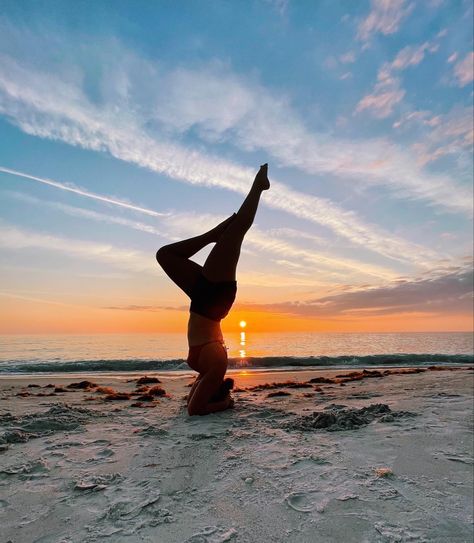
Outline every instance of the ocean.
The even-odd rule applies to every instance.
[[[468,332],[422,333],[254,333],[243,332],[226,336],[230,368],[252,370],[261,368],[270,369],[294,369],[381,366],[418,366],[464,364],[474,364],[473,334]],[[62,373],[174,371],[182,372],[189,370],[185,362],[187,351],[186,337],[182,334],[156,334],[53,335],[0,335],[0,374],[13,374]]]

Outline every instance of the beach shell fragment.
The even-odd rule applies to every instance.
[[[382,468],[377,468],[375,469],[375,473],[377,476],[378,477],[391,477],[393,476],[393,472],[390,468],[380,467]]]

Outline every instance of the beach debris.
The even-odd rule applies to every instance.
[[[284,381],[286,382],[281,382],[265,383],[249,387],[242,390],[249,391],[258,391],[274,389],[279,388],[312,388],[312,385],[308,383],[295,381]],[[234,391],[241,391],[239,388]]]
[[[312,511],[314,507],[308,495],[304,492],[296,492],[288,495],[285,499],[286,504],[292,509],[299,512],[308,513]]]
[[[308,383],[329,383],[333,384],[335,381],[332,379],[324,377],[316,377],[309,380]]]
[[[139,402],[135,402],[131,404],[130,403],[130,407],[144,408],[152,408],[156,407],[157,403],[158,402],[148,403]]]
[[[136,399],[139,401],[144,401],[151,402],[155,399],[154,398],[151,394],[145,394],[140,396]]]
[[[392,469],[384,467],[379,467],[381,468],[375,468],[374,473],[375,471],[376,476],[380,478],[387,477],[389,478],[393,476],[394,475]]]
[[[29,384],[28,383],[27,388],[38,388],[41,386],[37,384]]]
[[[286,396],[290,396],[291,394],[290,392],[284,391],[274,391],[276,392],[272,392],[267,395],[267,398],[274,397]]]
[[[97,384],[87,380],[82,381],[70,383],[67,387],[67,388],[76,389],[82,389],[97,388],[98,386]]]
[[[29,392],[23,391],[21,392],[16,393],[16,396],[25,397],[31,396],[34,395]]]
[[[100,393],[108,395],[112,395],[117,393],[117,391],[111,387],[103,386],[98,386],[94,392]]]
[[[56,385],[50,383],[46,385],[42,388],[55,388]]]
[[[252,477],[248,477],[244,479],[244,482],[249,485],[253,483],[254,482],[254,478]]]
[[[150,388],[149,387],[148,393],[149,395],[156,396],[164,396],[166,395],[166,391],[162,387],[157,385]]]
[[[147,385],[143,385],[136,388],[135,393],[147,393],[150,388],[151,387]]]
[[[385,369],[384,374],[388,375],[389,374],[412,374],[419,373],[427,371],[427,369],[425,368],[399,368],[397,369],[386,370]]]
[[[381,419],[389,413],[393,419],[410,416],[416,416],[415,413],[404,411],[392,411],[387,404],[372,404],[360,409],[350,408],[343,405],[331,404],[322,411],[316,411],[310,414],[296,417],[291,421],[283,423],[284,428],[290,430],[309,431],[323,429],[327,431],[340,431],[356,429],[369,424],[376,419]],[[386,418],[384,422],[390,422]]]
[[[147,384],[160,383],[162,382],[159,379],[155,377],[143,376],[144,377],[140,377],[136,382],[137,385]]]
[[[131,399],[131,395],[128,393],[119,392],[115,392],[110,394],[106,394],[104,398],[105,401],[120,401],[127,400]]]
[[[65,388],[58,386],[57,386],[54,388],[54,392],[67,392],[69,391]]]

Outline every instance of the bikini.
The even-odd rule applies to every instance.
[[[190,311],[217,322],[226,317],[230,310],[236,297],[237,285],[237,281],[220,281],[216,282],[207,280],[201,273],[191,291],[191,300]]]
[[[210,281],[201,274],[192,289],[190,311],[198,314],[213,321],[218,322],[227,316],[232,306],[236,296],[237,286],[237,281]],[[194,346],[190,346],[187,362],[191,369],[197,367],[202,348],[211,343],[221,343],[227,355],[225,344],[222,340],[212,340],[205,343]]]

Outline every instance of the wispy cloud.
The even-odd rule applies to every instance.
[[[245,246],[273,256],[279,256],[293,259],[313,277],[304,280],[304,284],[320,285],[342,280],[347,281],[349,272],[352,281],[359,282],[363,278],[368,276],[386,280],[396,278],[396,273],[389,268],[307,249],[302,248],[282,239],[278,234],[279,230],[264,232],[254,226],[247,236]],[[217,215],[190,213],[174,213],[166,217],[160,217],[159,228],[148,224],[137,221],[98,212],[87,209],[58,202],[42,200],[29,195],[8,191],[4,191],[6,195],[28,203],[57,210],[69,215],[85,219],[119,225],[150,234],[169,240],[174,240],[192,236],[207,230],[224,219],[222,215]],[[308,233],[292,229],[282,229],[280,233],[289,237],[309,240],[313,242],[319,238]],[[304,279],[285,276],[284,283],[289,284],[301,283]],[[244,283],[255,284],[255,277],[251,278],[247,272],[241,276]],[[325,279],[316,279],[314,274],[319,271]],[[261,277],[258,284],[264,284]],[[282,277],[278,281],[282,285]]]
[[[245,245],[274,257],[281,257],[285,259],[290,259],[303,265],[313,276],[313,284],[322,284],[330,281],[347,280],[347,276],[350,271],[352,280],[360,282],[360,276],[365,277],[370,276],[382,279],[394,278],[397,274],[390,268],[329,254],[322,251],[314,251],[310,249],[299,247],[278,235],[279,230],[264,232],[254,225],[245,237]],[[225,217],[205,214],[176,213],[163,221],[169,231],[178,236],[188,237],[208,229],[210,225],[216,224]],[[308,233],[300,232],[299,239],[313,239]],[[299,230],[290,230],[294,237],[298,236]],[[317,271],[322,272],[322,278],[316,279]],[[293,277],[286,278],[287,284],[292,283]]]
[[[299,302],[289,302],[277,304],[250,304],[246,307],[281,313],[317,317],[338,317],[373,316],[406,313],[444,314],[451,313],[471,314],[472,310],[473,296],[473,274],[472,269],[464,267],[459,268],[429,277],[412,280],[400,280],[384,287],[366,288]]]
[[[408,46],[404,48],[398,53],[393,61],[384,63],[378,72],[377,81],[372,93],[365,96],[359,101],[355,111],[357,113],[367,110],[375,117],[382,119],[390,116],[394,111],[396,105],[400,103],[406,94],[405,90],[401,88],[401,82],[399,78],[395,76],[394,72],[401,71],[411,66],[415,66],[422,62],[425,57],[426,52],[435,53],[439,47],[438,43],[426,42],[418,46]]]
[[[157,268],[154,256],[134,250],[129,250],[116,247],[110,244],[103,244],[40,233],[0,223],[0,247],[13,250],[32,249],[40,249],[46,251],[58,252],[66,256],[101,262],[127,270],[143,273],[157,273]]]
[[[117,116],[115,110],[111,111],[107,107],[100,109],[90,103],[77,87],[70,87],[63,81],[30,70],[26,70],[10,60],[8,64],[11,69],[0,72],[0,110],[25,131],[41,137],[58,138],[71,144],[94,150],[107,150],[115,157],[167,175],[175,179],[198,185],[219,187],[245,194],[255,171],[213,156],[172,143],[165,143],[151,137],[139,124],[139,119],[131,120],[129,115]],[[373,225],[366,224],[353,213],[342,209],[327,199],[298,192],[274,180],[272,191],[265,195],[264,202],[269,206],[325,226],[339,235],[382,255],[399,260],[420,261],[428,255],[433,256],[432,252],[395,237]],[[325,170],[330,167],[340,171],[354,172],[358,167],[353,161],[359,163],[363,174],[368,168],[359,162],[363,152],[357,153],[358,146],[350,146],[346,154],[331,147],[332,157],[324,153],[315,155],[313,149],[317,145],[308,133],[301,133],[301,126],[296,126],[294,134],[281,135],[280,126],[291,131],[291,122],[276,118],[277,126],[269,122],[267,129],[263,119],[258,120],[257,130],[271,131],[267,134],[259,133],[259,141],[272,141],[283,152],[290,153],[300,147],[304,150],[308,145],[307,156],[313,165],[307,164],[309,170]],[[274,136],[278,132],[281,139],[275,141]],[[452,191],[446,191],[448,196],[453,200]],[[462,208],[467,205],[462,199]],[[373,163],[378,162],[373,155]],[[194,87],[185,85],[181,88]]]
[[[58,202],[39,199],[30,195],[5,190],[5,194],[21,201],[57,210],[69,215],[86,219],[91,220],[124,226],[132,229],[162,237],[169,238],[169,236],[166,232],[146,223],[117,216],[101,213],[91,210]],[[137,212],[140,208],[133,206],[130,208]],[[160,217],[165,216],[164,214],[159,214]],[[146,210],[148,215],[150,210]]]
[[[423,165],[436,160],[445,155],[453,155],[457,157],[466,152],[471,155],[474,142],[474,128],[472,120],[474,111],[472,107],[455,107],[446,114],[434,115],[428,111],[413,112],[403,117],[395,124],[396,129],[401,126],[409,129],[421,124],[425,129],[425,136],[413,145],[413,149],[417,155],[419,163]],[[471,178],[472,174],[472,166],[468,160],[466,177]]]
[[[458,62],[454,66],[454,74],[457,79],[459,86],[463,87],[470,83],[474,80],[474,52],[469,52],[464,58],[464,59]]]
[[[109,204],[136,211],[155,217],[166,216],[166,213],[162,213],[149,209],[131,204],[125,201],[113,198],[109,196],[102,195],[81,189],[70,183],[63,183],[40,177],[35,176],[0,166],[0,172],[18,177],[35,181],[88,198],[100,201]]]
[[[26,132],[41,137],[57,139],[89,149],[108,152],[118,158],[166,175],[177,180],[208,187],[219,187],[245,194],[254,173],[251,169],[163,138],[163,134],[180,133],[193,129],[206,141],[227,140],[246,150],[264,149],[284,165],[294,167],[311,174],[327,174],[356,180],[364,185],[382,185],[390,188],[396,196],[423,199],[443,209],[471,214],[470,190],[459,186],[448,176],[423,172],[409,153],[383,140],[351,142],[309,132],[292,110],[287,99],[275,97],[260,85],[237,77],[219,63],[196,70],[179,68],[165,74],[129,53],[118,55],[123,63],[108,65],[108,90],[99,104],[90,102],[77,81],[77,74],[59,77],[24,66],[8,57],[3,56],[0,71],[0,112]],[[421,263],[438,257],[434,252],[401,239],[345,210],[328,199],[302,193],[276,181],[263,200],[268,206],[324,226],[343,238],[386,257],[407,262]],[[143,74],[139,84],[135,79],[138,63]],[[137,108],[138,88],[145,99]]]
[[[371,0],[371,10],[365,19],[359,24],[357,36],[359,40],[367,42],[374,34],[379,33],[386,35],[394,34],[399,30],[401,23],[412,11],[414,7],[414,3],[409,3],[405,0]]]

